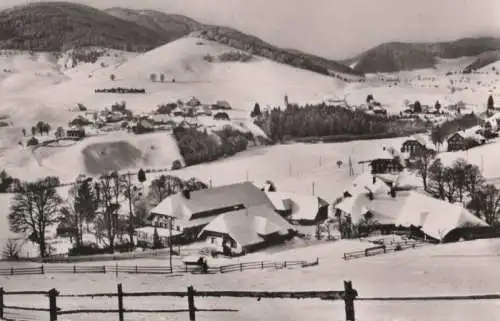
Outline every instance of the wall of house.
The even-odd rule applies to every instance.
[[[236,241],[228,235],[216,232],[206,231],[204,236],[206,237],[205,242],[210,246],[214,248],[219,252],[223,253],[224,249],[224,243],[228,244],[230,249],[233,254],[241,254],[243,250],[242,246]]]

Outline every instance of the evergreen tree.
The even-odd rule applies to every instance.
[[[154,228],[153,239],[153,249],[158,249],[163,248],[163,245],[160,238],[156,227]]]
[[[491,94],[488,98],[487,105],[487,110],[493,110],[494,108],[494,100]]]
[[[254,106],[253,111],[251,113],[251,117],[257,117],[261,115],[262,114],[261,111],[260,106],[257,102]]]
[[[142,183],[145,181],[146,181],[146,176],[145,171],[141,168],[138,172],[138,181]]]

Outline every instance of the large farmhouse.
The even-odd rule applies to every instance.
[[[356,224],[363,220],[371,219],[373,225],[383,229],[392,229],[398,227],[413,228],[417,229],[428,237],[437,241],[441,241],[450,233],[458,228],[469,225],[480,226],[488,226],[485,222],[477,217],[461,206],[453,204],[447,202],[416,191],[410,190],[399,191],[393,188],[387,194],[383,189],[377,188],[379,192],[375,193],[367,189],[367,192],[354,195],[350,197],[346,197],[339,203],[335,207],[340,216],[349,217],[352,223]]]
[[[266,245],[288,235],[291,225],[278,214],[265,192],[248,182],[234,184],[189,192],[185,191],[168,197],[152,210],[150,216],[153,226],[166,227],[172,221],[172,230],[182,234],[183,242],[190,242],[210,236],[209,242],[215,245],[231,245],[232,251],[248,251]],[[268,234],[263,234],[259,224],[265,224]],[[280,237],[275,236],[277,232]]]

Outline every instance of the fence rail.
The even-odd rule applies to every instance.
[[[236,312],[239,310],[233,309],[198,309],[195,305],[195,297],[226,297],[249,298],[314,299],[343,300],[345,305],[346,320],[355,321],[354,304],[354,300],[357,295],[357,291],[353,289],[351,281],[344,281],[344,289],[339,291],[277,291],[197,291],[192,286],[188,286],[186,292],[124,292],[121,284],[117,284],[117,293],[96,294],[60,294],[55,288],[47,292],[36,292],[32,291],[20,292],[9,292],[0,287],[0,319],[4,319],[6,309],[42,312],[48,312],[50,316],[50,321],[57,321],[60,315],[95,313],[96,314],[107,314],[111,313],[118,314],[120,321],[124,321],[124,313],[177,313],[188,312],[190,321],[195,321],[196,317],[196,312]],[[153,296],[180,297],[187,297],[188,305],[188,309],[126,309],[123,300],[124,297],[150,297]],[[107,309],[83,309],[65,310],[57,305],[57,297],[95,297],[104,295],[117,298],[117,308]],[[11,295],[29,295],[37,293],[48,297],[49,308],[43,308],[21,307],[8,306],[4,305],[4,297]]]
[[[319,265],[319,259],[312,261],[292,261],[270,262],[263,261],[255,262],[247,262],[225,265],[208,267],[204,270],[198,265],[191,265],[159,266],[141,266],[137,265],[133,266],[107,265],[92,266],[86,265],[59,266],[50,264],[33,267],[13,267],[0,269],[0,276],[40,275],[43,274],[90,274],[97,273],[101,274],[112,273],[116,275],[121,274],[166,274],[203,273],[210,274],[221,273],[240,272],[248,270],[281,269],[304,268]]]
[[[345,260],[355,259],[383,254],[400,251],[412,248],[413,249],[426,245],[429,243],[419,242],[414,242],[414,243],[386,245],[379,245],[371,247],[366,248],[363,250],[354,251],[350,252],[345,252],[343,258]]]

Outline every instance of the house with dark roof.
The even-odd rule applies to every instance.
[[[241,217],[241,211],[249,211],[256,206],[262,210],[264,209],[268,212],[272,212],[277,216],[280,215],[274,212],[274,208],[266,193],[250,182],[245,182],[228,185],[189,192],[186,191],[175,194],[166,198],[157,206],[150,211],[150,219],[154,226],[166,226],[172,220],[172,230],[182,233],[183,240],[188,242],[197,240],[202,229],[218,217],[224,214],[231,215],[235,214],[235,217]],[[266,216],[271,216],[267,212]]]
[[[447,140],[448,151],[453,151],[466,150],[486,143],[486,138],[479,133],[481,130],[480,126],[475,126],[466,130],[458,131],[451,135]]]
[[[436,151],[435,145],[431,143],[428,138],[422,135],[416,135],[404,141],[401,147],[401,152],[406,154],[409,158],[413,158],[417,156],[422,155],[425,153],[435,153]]]

